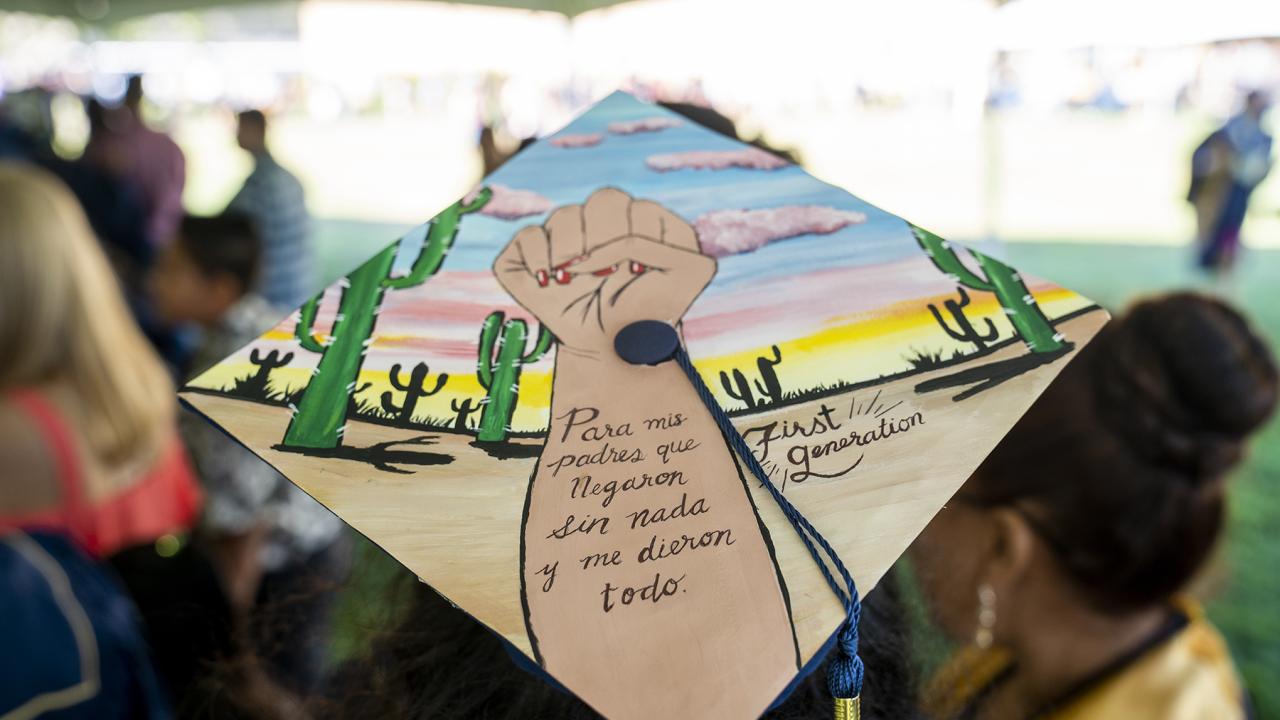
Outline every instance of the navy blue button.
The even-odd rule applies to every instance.
[[[615,350],[620,357],[631,364],[655,365],[668,360],[674,356],[679,344],[679,338],[673,326],[663,322],[652,320],[643,320],[626,325],[615,337]]]

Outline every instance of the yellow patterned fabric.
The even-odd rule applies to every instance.
[[[1224,640],[1193,601],[1178,601],[1178,608],[1188,616],[1186,626],[1124,667],[1051,710],[1036,717],[1040,720],[1075,720],[1119,718],[1126,720],[1243,720],[1247,717],[1244,692]],[[1010,656],[999,650],[981,651],[971,646],[956,653],[928,683],[924,699],[926,713],[937,720],[947,720],[967,716],[973,702],[1010,667]]]

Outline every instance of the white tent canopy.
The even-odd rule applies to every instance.
[[[1018,0],[1002,7],[994,14],[992,31],[996,48],[1002,50],[1043,50],[1094,47],[1169,47],[1238,39],[1280,37],[1280,3],[1273,0]]]
[[[0,11],[12,11],[65,16],[85,22],[105,24],[156,13],[202,9],[232,5],[277,5],[289,0],[0,0]],[[450,4],[485,5],[555,12],[571,17],[586,11],[617,4],[628,0],[450,0]]]

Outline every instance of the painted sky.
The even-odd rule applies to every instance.
[[[648,157],[680,153],[741,151],[745,145],[684,120],[660,107],[644,103],[622,92],[609,96],[554,135],[534,144],[487,178],[487,182],[518,189],[531,189],[550,199],[554,206],[582,202],[596,189],[606,186],[620,187],[634,197],[655,200],[692,223],[703,214],[718,210],[771,208],[790,205],[817,205],[866,214],[866,222],[828,235],[799,236],[752,253],[720,259],[719,269],[708,295],[764,279],[796,275],[820,268],[865,265],[901,259],[920,252],[903,221],[839,189],[816,179],[792,164],[772,171],[734,167],[718,170],[687,169],[658,172],[645,165]],[[468,215],[444,267],[445,272],[488,270],[495,256],[519,228],[544,221],[546,213],[511,221]],[[651,131],[620,134],[610,131],[608,126],[660,117],[675,120],[674,126]],[[403,246],[401,266],[406,268],[425,234],[425,225],[409,233]],[[563,148],[550,141],[563,136],[598,135],[603,138],[597,145]]]
[[[736,367],[754,367],[754,358],[776,344],[786,348],[786,359],[778,371],[793,391],[838,382],[856,382],[905,369],[911,351],[962,349],[936,325],[926,307],[955,295],[955,285],[922,253],[906,222],[810,176],[797,166],[762,161],[756,151],[625,94],[616,92],[551,137],[529,147],[484,181],[502,192],[490,210],[499,215],[467,214],[441,271],[421,286],[387,292],[363,371],[374,397],[385,387],[388,368],[422,362],[452,377],[436,402],[484,394],[475,378],[478,332],[485,317],[496,309],[535,323],[499,286],[490,269],[496,255],[520,228],[541,222],[558,205],[580,203],[601,186],[619,187],[635,197],[657,201],[707,232],[743,216],[782,218],[777,227],[839,229],[776,240],[748,252],[727,255],[723,245],[703,249],[718,256],[718,274],[686,315],[683,329],[692,355],[705,374]],[[544,426],[552,364],[550,355],[525,369],[515,426],[528,429]],[[297,360],[273,375],[274,381],[297,387],[306,382],[318,356],[298,348],[292,337],[295,314],[252,346],[296,350]],[[1030,277],[1027,284],[1052,318],[1084,306],[1088,300]],[[252,371],[245,349],[194,384],[219,388]],[[1013,332],[990,293],[974,292],[970,318],[990,317],[1005,338]],[[402,273],[417,255],[427,229],[425,224],[404,237],[395,266]],[[335,286],[326,292],[316,325],[321,334],[330,326],[340,296]],[[796,206],[815,209],[825,222],[796,221]],[[649,159],[664,156],[662,167],[689,165],[678,169],[654,169]],[[760,233],[751,240],[731,247],[757,247]]]

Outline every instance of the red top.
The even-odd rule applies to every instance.
[[[22,389],[9,395],[26,412],[41,432],[55,461],[62,493],[62,504],[44,510],[11,516],[0,514],[0,529],[50,528],[67,533],[95,557],[106,557],[123,548],[153,541],[166,533],[187,531],[194,523],[203,499],[185,451],[175,434],[158,459],[135,483],[111,496],[93,503],[88,499],[72,433],[55,407],[37,392]]]

